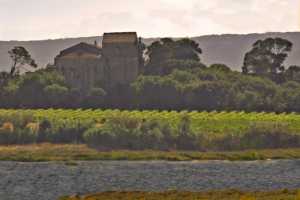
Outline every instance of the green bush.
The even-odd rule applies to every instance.
[[[188,115],[186,114],[185,114],[181,116],[180,122],[178,126],[178,135],[176,139],[177,147],[178,149],[185,150],[196,150],[201,148],[200,145],[200,140],[199,142],[200,134],[199,137],[196,136],[191,129],[191,121]]]
[[[90,127],[92,127],[92,123],[91,121],[87,122],[84,122],[79,120],[75,120],[70,119],[68,120],[55,121],[51,123],[53,124],[45,130],[44,135],[46,134],[47,135],[47,139],[46,140],[53,143],[82,143],[84,142],[83,135],[86,130]]]
[[[158,121],[152,120],[148,120],[150,121],[144,121],[141,126],[139,132],[140,130],[140,137],[139,139],[143,149],[165,149],[167,146],[165,139],[165,136],[161,125]]]
[[[228,134],[221,137],[217,137],[209,142],[208,141],[207,149],[211,150],[226,151],[236,150],[259,149],[265,149],[288,148],[293,148],[300,147],[300,136],[292,133],[286,124],[282,123],[260,122],[261,123],[256,123],[252,123],[249,127],[244,133],[240,135],[236,135]]]
[[[12,132],[8,130],[0,129],[0,144],[4,145],[21,144],[28,144],[35,143],[37,140],[37,133],[28,128],[23,128],[25,129],[15,129],[14,132]]]
[[[34,131],[29,128],[26,128],[22,129],[18,129],[17,132],[17,139],[15,143],[16,144],[29,144],[36,143],[38,137],[37,132]]]
[[[152,120],[139,120],[135,118],[126,118],[121,116],[111,118],[101,127],[96,127],[88,129],[84,134],[84,140],[89,144],[93,146],[97,146],[100,148],[112,149],[110,148],[119,149],[129,149],[133,150],[154,149],[167,149],[169,145],[167,139],[165,142],[165,136],[171,135],[170,128],[165,125],[167,124],[162,125],[158,121]],[[169,141],[172,141],[169,137]]]
[[[290,132],[288,126],[284,124],[280,123],[256,123],[251,125],[249,129],[241,139],[241,148],[243,149],[256,148],[254,149],[270,148],[274,148],[299,147],[300,145],[300,136],[294,134]]]
[[[113,133],[112,133],[110,129],[93,127],[95,128],[91,128],[84,132],[83,136],[85,141],[90,145],[99,149],[111,150],[112,149],[117,147],[116,141],[117,139],[116,135]]]
[[[46,119],[45,119],[41,121],[39,125],[39,130],[37,138],[37,142],[40,143],[46,142],[51,140],[49,138],[51,133],[51,128],[52,126],[50,121]]]
[[[188,150],[197,149],[197,138],[190,130],[190,122],[182,120],[183,122],[180,124],[181,128],[178,133],[174,130],[166,123],[155,120],[139,120],[135,118],[126,118],[121,116],[111,118],[101,127],[96,127],[88,129],[84,134],[84,140],[89,144],[100,148],[109,149],[119,149],[142,150],[148,149],[161,150],[165,150],[174,149],[178,148],[182,150]]]
[[[0,144],[3,145],[12,144],[16,143],[17,139],[17,135],[15,133],[5,129],[0,129]]]

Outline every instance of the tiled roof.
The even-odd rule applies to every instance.
[[[113,33],[104,33],[103,40],[102,44],[103,42],[104,46],[105,44],[116,43],[136,43],[137,41],[137,33],[135,32],[117,32]]]
[[[97,55],[100,55],[101,53],[101,48],[100,48],[97,46],[91,44],[85,43],[80,43],[76,45],[75,45],[64,50],[60,52],[59,56],[64,56],[71,53],[76,52],[85,52]]]

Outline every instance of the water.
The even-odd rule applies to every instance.
[[[116,161],[105,162],[101,161],[93,162],[78,162],[76,166],[68,166],[63,163],[30,163],[8,162],[0,162],[0,199],[11,200],[56,200],[58,197],[70,194],[84,194],[104,191],[127,190],[151,191],[180,190],[196,191],[216,189],[227,189],[231,188],[245,190],[266,190],[287,188],[288,189],[295,189],[300,188],[300,160],[279,160],[277,161],[233,162],[216,161],[200,162],[166,162],[162,161],[146,162],[138,162]]]

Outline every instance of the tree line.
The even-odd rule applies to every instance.
[[[300,112],[300,66],[285,66],[284,62],[292,50],[293,45],[290,41],[280,38],[270,38],[256,41],[248,52],[245,52],[244,60],[241,72],[233,71],[227,66],[223,64],[218,64],[207,65],[201,61],[202,50],[196,42],[188,38],[176,40],[169,38],[163,38],[146,47],[144,55],[144,64],[141,70],[141,74],[135,82],[129,85],[118,85],[113,88],[105,88],[98,84],[83,96],[76,88],[72,88],[66,84],[63,76],[53,67],[35,70],[34,72],[20,73],[29,68],[37,68],[35,61],[24,47],[16,47],[9,51],[12,64],[10,72],[0,72],[0,107],[9,108],[109,108],[136,109],[187,110],[234,110],[280,112]]]

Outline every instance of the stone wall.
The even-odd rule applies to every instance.
[[[111,44],[107,44],[103,47],[103,51],[102,51],[105,62],[108,68],[109,74],[110,86],[113,86],[119,84],[127,84],[132,82],[137,78],[139,70],[139,57],[138,46],[135,44],[126,44],[128,43],[122,44],[118,44],[115,43]]]
[[[84,93],[89,91],[90,88],[94,87],[97,82],[104,81],[105,77],[105,73],[103,59],[100,57],[96,57],[91,55],[75,56],[71,56],[69,55],[64,57],[60,57],[55,60],[55,64],[59,71],[63,74],[65,78],[67,83],[73,88],[77,88]]]

